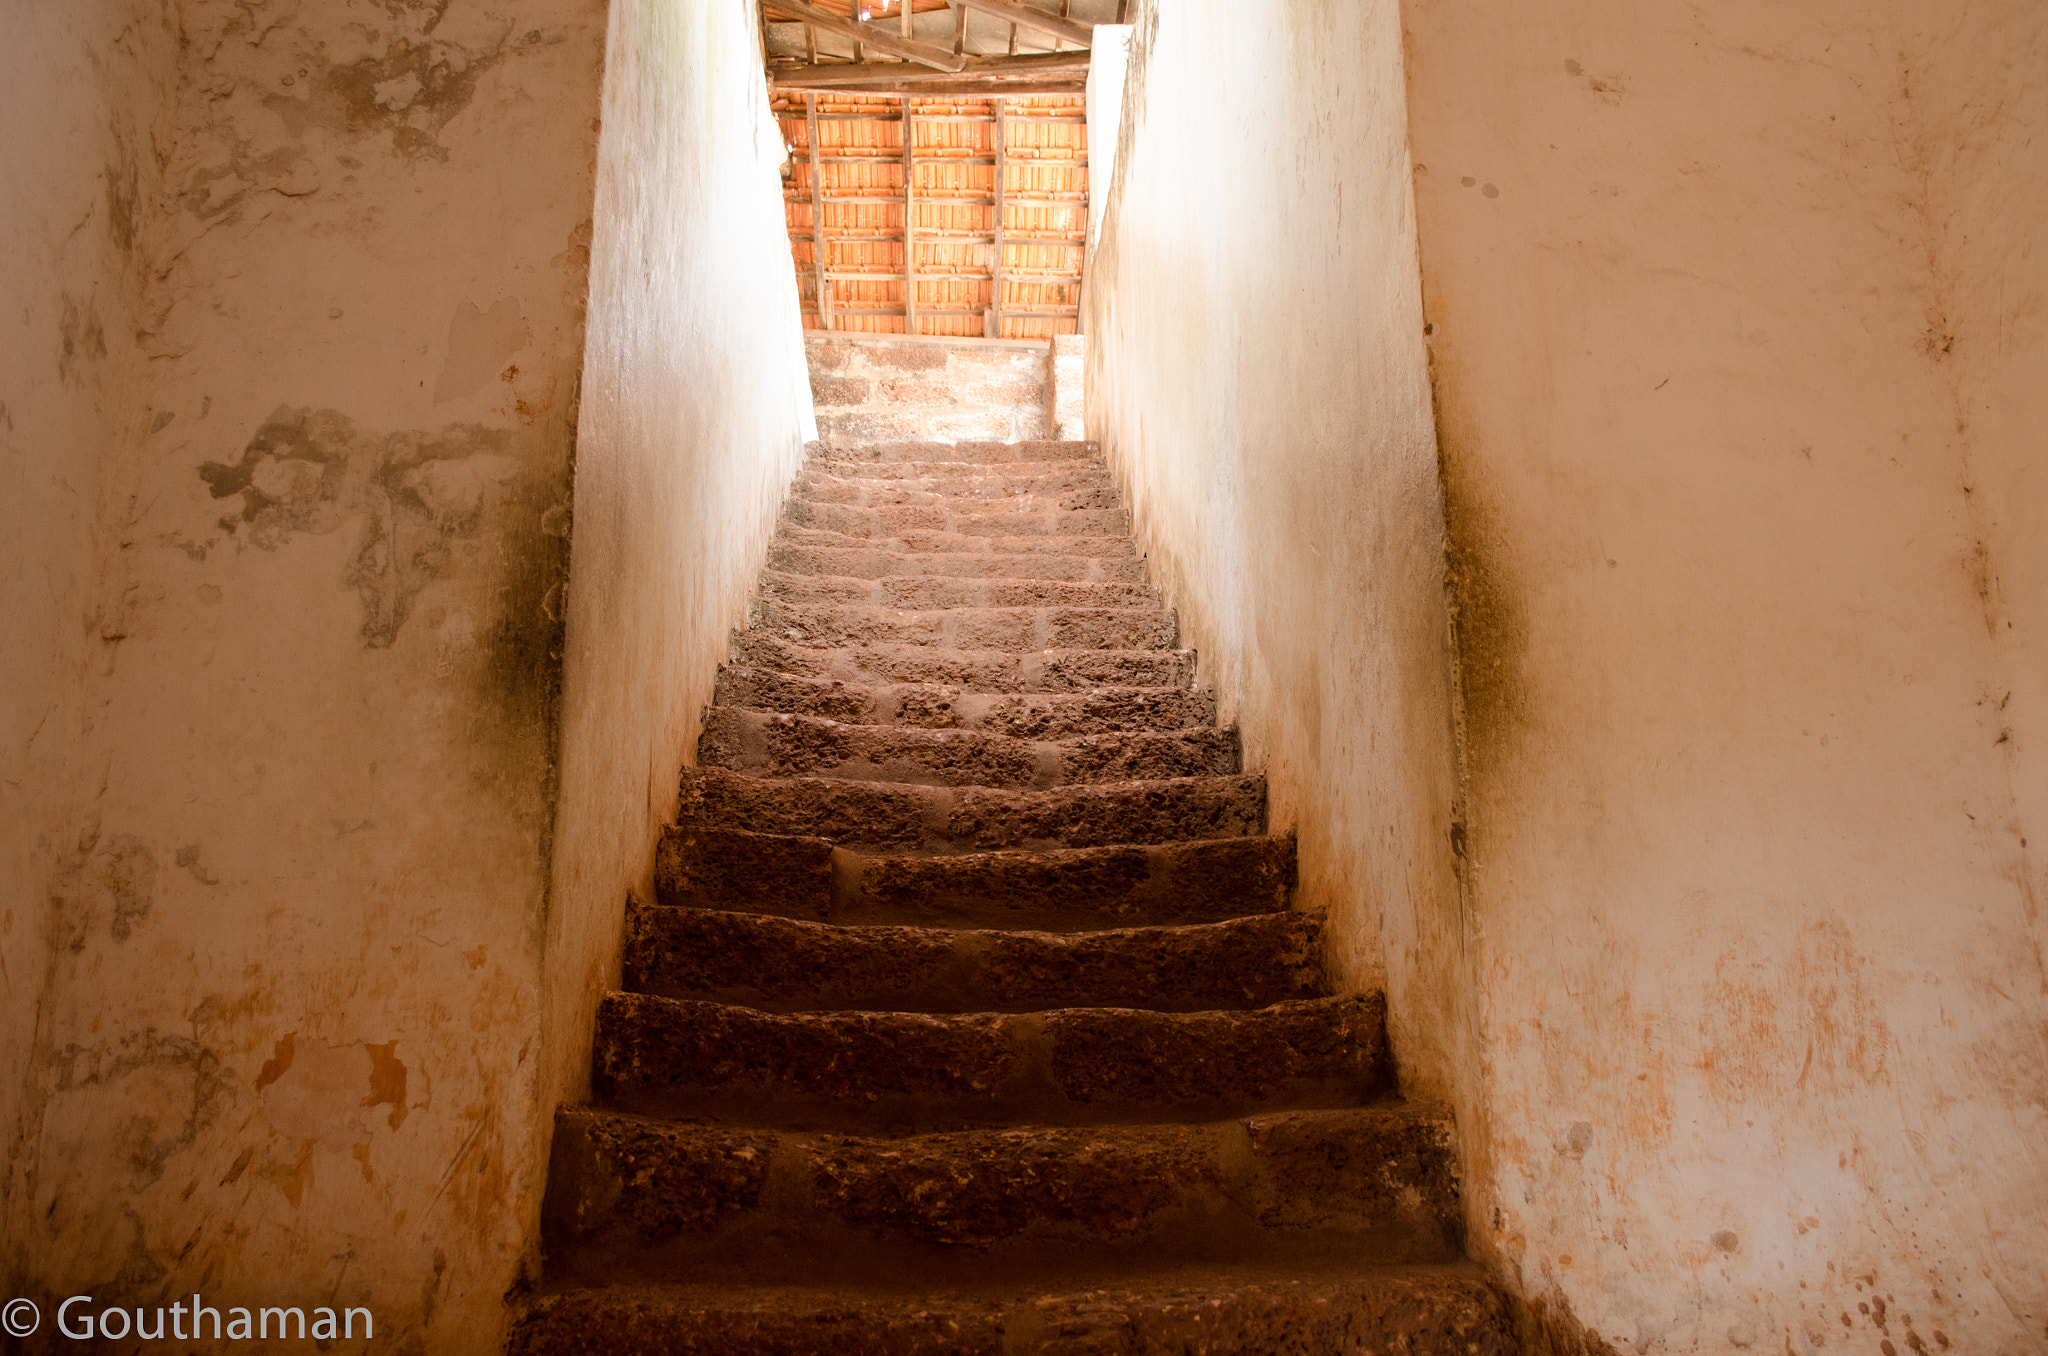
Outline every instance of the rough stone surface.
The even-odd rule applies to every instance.
[[[1044,932],[835,925],[747,913],[656,905],[638,907],[629,914],[624,966],[627,989],[658,995],[734,1004],[766,1011],[857,1009],[928,1012],[1029,1011],[1068,1006],[1128,1007],[1172,1011],[1251,1008],[1319,995],[1323,982],[1317,922],[1301,913],[1283,912],[1208,924],[1104,930],[1072,935]]]
[[[811,332],[806,341],[823,436],[857,442],[881,438],[980,438],[1000,440],[1043,438],[1048,431],[1050,350],[1045,341],[994,341],[880,334],[836,334],[828,341]]]
[[[1256,835],[1264,825],[1264,782],[1256,776],[1205,776],[1034,791],[850,781],[824,777],[757,778],[716,768],[699,768],[683,779],[683,817],[697,823],[747,823],[760,832],[826,837],[840,843],[939,851],[1147,843]]]
[[[600,1005],[593,1085],[612,1104],[646,1113],[740,1115],[755,1123],[845,1125],[860,1121],[894,1128],[947,1123],[986,1124],[1019,1119],[1050,1123],[1084,1123],[1144,1116],[1195,1119],[1273,1108],[1352,1104],[1388,1089],[1391,1078],[1378,995],[1308,1000],[1242,1012],[1162,1013],[1125,1009],[1067,1008],[1042,1013],[937,1015],[852,1011],[776,1014],[722,1004],[614,992]]]
[[[1083,736],[1065,741],[1029,740],[989,732],[851,724],[827,718],[715,707],[706,720],[699,746],[699,763],[767,777],[831,776],[862,780],[1047,789],[1071,784],[1235,774],[1240,766],[1235,731],[1207,729]]]
[[[1030,1267],[1070,1255],[1111,1262],[1220,1260],[1260,1239],[1278,1252],[1303,1252],[1341,1239],[1355,1258],[1398,1250],[1409,1260],[1451,1261],[1457,1256],[1458,1191],[1448,1123],[1438,1112],[1395,1106],[1297,1113],[1205,1123],[952,1130],[891,1138],[799,1131],[747,1132],[605,1112],[564,1112],[558,1121],[551,1226],[612,1276],[737,1270],[761,1280],[774,1273],[797,1279],[908,1266],[927,1276],[995,1262]],[[856,1237],[866,1255],[850,1265],[829,1254],[846,1236]]]
[[[893,922],[948,926],[990,926],[1065,931],[1153,924],[1203,923],[1287,909],[1294,882],[1294,846],[1289,839],[1258,836],[1140,846],[923,855],[875,855],[835,847],[829,838],[756,832],[702,823],[684,823],[666,832],[657,855],[656,892],[661,904],[762,913],[839,922]]]
[[[1189,1356],[1514,1356],[1519,1350],[1507,1304],[1471,1267],[1405,1267],[1323,1276],[1255,1269],[1178,1272],[1155,1279],[1134,1278],[1105,1288],[1055,1287],[987,1293],[876,1293],[873,1289],[751,1290],[727,1286],[632,1288],[584,1291],[539,1301],[513,1336],[512,1356],[710,1356],[741,1351],[775,1356]]]

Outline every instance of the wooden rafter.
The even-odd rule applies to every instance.
[[[915,231],[915,120],[913,100],[905,95],[902,104],[901,132],[902,138],[902,170],[904,186],[903,214],[904,300],[905,332],[913,335],[917,334]]]
[[[1001,98],[991,101],[994,120],[992,131],[992,148],[994,155],[994,196],[996,241],[992,269],[992,286],[985,338],[1000,338],[1002,331],[1002,293],[1004,277],[1004,246],[1007,151],[1006,101]]]
[[[821,329],[834,329],[830,279],[827,278],[824,209],[819,131],[815,94],[807,94],[805,99],[808,138],[810,190],[813,227],[813,252],[817,305]]]
[[[959,71],[968,59],[938,47],[896,35],[881,27],[837,14],[802,0],[762,0],[765,7],[829,32],[855,39],[857,59],[863,47],[891,54],[922,65],[949,72]]]
[[[978,78],[1001,80],[1032,78],[1073,81],[1085,80],[1090,53],[1082,51],[971,59],[957,72],[921,69],[902,62],[824,63],[770,66],[770,78],[777,87],[826,89],[841,86],[862,86],[878,82],[902,84],[953,83]]]
[[[1040,10],[1009,0],[951,0],[955,4],[982,12],[1087,47],[1092,41],[1092,27],[1064,18],[1059,14]]]

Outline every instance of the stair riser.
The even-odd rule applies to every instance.
[[[1213,693],[1166,689],[1132,689],[1038,696],[973,693],[941,685],[864,685],[798,677],[769,670],[727,666],[719,674],[713,705],[802,715],[854,724],[929,729],[959,729],[1031,739],[1063,739],[1123,732],[1166,732],[1214,726],[1216,716]]]
[[[600,1005],[593,1091],[602,1105],[636,1114],[730,1118],[761,1126],[855,1127],[884,1133],[925,1127],[1029,1122],[1048,1126],[1134,1120],[1193,1121],[1287,1109],[1354,1106],[1392,1088],[1382,1001],[1377,994],[1282,1005],[1251,1012],[1168,1014],[1122,1009],[1069,1009],[1036,1014],[937,1016],[886,1013],[764,1014],[750,1009],[614,993]]]
[[[1050,649],[1172,649],[1178,640],[1173,613],[1149,609],[1017,608],[916,612],[846,606],[785,603],[770,599],[755,604],[750,624],[795,644],[825,648],[901,645],[1034,653]]]
[[[512,1334],[510,1356],[962,1356],[1374,1356],[1515,1356],[1521,1349],[1507,1301],[1474,1272],[1351,1273],[1339,1278],[1233,1282],[1228,1277],[1158,1290],[1121,1290],[1083,1282],[1066,1292],[995,1301],[955,1295],[893,1297],[867,1287],[805,1301],[741,1297],[728,1288],[680,1291],[592,1290],[545,1302]]]
[[[867,462],[835,460],[814,455],[806,463],[802,476],[872,485],[936,483],[983,484],[995,480],[1027,483],[1055,478],[1081,485],[1112,483],[1108,468],[1098,456],[995,464],[952,461]]]
[[[819,461],[864,463],[943,462],[954,464],[996,464],[1100,459],[1099,443],[1049,440],[1031,440],[1012,443],[965,441],[956,443],[896,441],[859,444],[825,442],[812,447],[812,457]]]
[[[1048,535],[982,536],[919,529],[888,537],[859,537],[838,531],[785,524],[778,529],[773,545],[789,547],[819,547],[887,552],[902,555],[918,555],[1088,557],[1122,560],[1139,559],[1134,543],[1125,535]],[[958,571],[929,570],[925,573],[945,573]],[[889,573],[910,573],[899,567]]]
[[[1282,1114],[1214,1124],[959,1132],[886,1140],[675,1125],[585,1111],[558,1116],[548,1194],[550,1256],[596,1277],[704,1278],[730,1271],[751,1280],[881,1279],[913,1273],[929,1285],[991,1267],[1009,1273],[1126,1267],[1140,1253],[1149,1264],[1284,1259],[1291,1251],[1340,1249],[1355,1261],[1442,1262],[1458,1256],[1458,1193],[1450,1123],[1402,1109]]]
[[[1021,473],[984,471],[963,473],[957,468],[936,474],[882,478],[841,474],[834,466],[808,468],[799,478],[795,492],[810,503],[875,508],[936,503],[955,508],[973,504],[1004,506],[1021,501],[1045,508],[1075,509],[1080,508],[1118,509],[1122,507],[1111,478],[1104,469],[1080,464],[1072,471],[1032,469]]]
[[[627,991],[744,1006],[767,1012],[851,1010],[940,1013],[1040,1011],[1065,1007],[1126,1007],[1165,1011],[1243,1010],[1324,994],[1319,924],[1306,914],[1277,913],[1205,925],[1094,931],[1072,936],[1037,932],[962,930],[888,926],[846,927],[748,913],[655,905],[634,908],[628,916],[623,986]]]
[[[1107,651],[1090,649],[1029,653],[914,646],[830,648],[801,644],[759,629],[737,633],[732,641],[731,661],[739,665],[773,670],[799,677],[864,684],[910,684],[970,687],[991,694],[1087,692],[1103,687],[1189,687],[1195,677],[1196,657],[1192,651],[1170,650]]]
[[[1059,741],[1020,740],[986,733],[855,725],[807,717],[714,707],[708,713],[697,750],[699,767],[717,767],[760,777],[824,776],[930,785],[1051,789],[1059,786],[1236,774],[1241,766],[1236,731],[1211,729],[1168,734],[1114,734]]]
[[[895,539],[917,531],[984,538],[1119,536],[1129,532],[1129,517],[1122,509],[1068,509],[1054,504],[1031,510],[1021,505],[1005,511],[993,511],[973,500],[957,510],[936,504],[865,508],[797,499],[785,506],[783,521],[793,526],[832,532],[859,539]]]
[[[897,609],[1082,607],[1087,608],[1129,608],[1165,610],[1157,591],[1140,584],[1006,579],[982,580],[941,576],[869,578],[807,575],[770,571],[762,578],[761,595],[787,603],[867,606]]]
[[[698,822],[668,830],[657,851],[656,893],[661,904],[834,922],[1079,931],[1136,926],[1206,923],[1287,910],[1295,881],[1293,840],[1253,837],[1151,846],[1120,846],[1054,852],[898,857],[864,855],[836,847],[826,839],[734,830]]]
[[[1060,556],[1040,553],[1011,555],[974,552],[890,552],[863,545],[793,545],[780,540],[770,546],[769,568],[794,575],[825,575],[874,579],[893,576],[1044,580],[1141,584],[1145,577],[1144,561],[1134,555],[1088,555]]]
[[[681,787],[684,823],[749,827],[756,832],[829,838],[843,845],[940,852],[1106,846],[1254,836],[1264,831],[1265,795],[1263,778],[1214,777],[1029,791],[845,781],[825,778],[757,779],[711,767],[686,773]]]

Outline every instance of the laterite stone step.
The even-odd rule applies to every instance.
[[[1213,922],[1288,909],[1296,879],[1292,839],[1252,836],[1160,844],[931,855],[881,855],[850,851],[823,837],[756,832],[697,819],[665,831],[656,857],[656,896],[661,904],[837,922],[1074,931]]]
[[[785,602],[870,606],[901,609],[1046,607],[1133,608],[1165,610],[1159,592],[1143,584],[1003,578],[986,579],[949,576],[888,576],[877,578],[789,573],[771,570],[762,575],[760,594]]]
[[[608,1108],[648,1115],[711,1117],[766,1127],[853,1128],[888,1131],[1004,1123],[1079,1124],[1141,1120],[1206,1120],[1265,1111],[1356,1106],[1391,1090],[1393,1080],[1384,1031],[1384,1001],[1379,993],[1283,1003],[1251,1011],[1163,1013],[1117,1008],[1069,1008],[1036,1013],[937,1015],[867,1012],[774,1014],[743,1007],[613,992],[600,1003],[593,1075],[594,1095]]]
[[[891,537],[861,537],[834,530],[793,525],[785,521],[771,541],[777,545],[864,549],[906,554],[1074,556],[1137,559],[1136,546],[1127,535],[1033,535],[985,536],[921,529],[906,530]]]
[[[752,607],[752,625],[799,645],[832,648],[889,645],[1028,652],[1056,649],[1172,649],[1178,640],[1174,614],[1153,608],[959,608],[919,611],[834,604],[796,604],[765,598]]]
[[[1081,692],[1031,695],[978,692],[941,684],[869,684],[803,677],[773,670],[729,665],[720,670],[714,705],[815,716],[854,724],[973,730],[1021,738],[1054,739],[1122,732],[1169,731],[1213,726],[1217,715],[1213,693],[1174,688],[1112,687]]]
[[[1027,463],[993,467],[899,464],[888,467],[886,477],[872,474],[878,468],[842,463],[813,464],[799,474],[795,493],[813,502],[846,504],[867,507],[932,502],[935,498],[998,503],[1014,499],[1056,500],[1059,507],[1121,508],[1109,471],[1097,462],[1079,461],[1059,463]],[[1068,495],[1089,495],[1090,503],[1068,502]]]
[[[965,441],[949,443],[926,441],[889,441],[870,443],[821,442],[811,446],[811,455],[820,461],[862,463],[903,463],[940,462],[981,465],[1091,459],[1100,459],[1100,443],[1089,441],[1031,440],[1012,443],[985,441]]]
[[[749,1287],[724,1283],[689,1286],[621,1286],[544,1296],[532,1304],[510,1338],[510,1356],[896,1356],[1393,1356],[1514,1356],[1520,1349],[1507,1302],[1471,1264],[1377,1268],[1335,1263],[1314,1269],[1298,1267],[1163,1268],[1156,1274],[1118,1277],[1113,1283],[937,1289],[880,1289],[875,1286]]]
[[[769,546],[769,568],[794,575],[826,575],[875,579],[890,576],[948,576],[964,578],[1004,578],[1141,584],[1145,578],[1144,561],[1133,553],[1056,555],[1039,552],[1011,554],[957,551],[935,552],[890,551],[844,539],[825,544],[795,544],[779,538]]]
[[[1021,505],[998,506],[977,501],[886,506],[873,508],[814,502],[799,498],[785,506],[783,522],[795,527],[833,532],[860,539],[896,539],[915,532],[951,534],[975,538],[1061,538],[1122,535],[1129,531],[1129,516],[1121,509],[1072,509],[1051,505],[1029,507]]]
[[[1031,791],[981,787],[947,787],[821,778],[763,779],[715,768],[687,771],[682,781],[682,818],[698,824],[750,825],[756,832],[824,837],[843,844],[930,851],[1103,846],[1249,836],[1263,832],[1266,784],[1260,776],[1212,776]]]
[[[941,1013],[1040,1011],[1063,1007],[1127,1007],[1166,1011],[1249,1009],[1321,996],[1324,982],[1318,920],[1296,912],[1262,914],[1215,923],[1067,933],[890,926],[842,926],[741,912],[639,904],[628,911],[623,988],[635,992],[744,1006],[767,1012],[850,1010]]]
[[[865,683],[900,683],[950,685],[994,693],[1043,693],[1087,691],[1102,687],[1186,687],[1193,681],[1197,656],[1189,650],[1126,650],[1075,649],[1026,652],[962,649],[944,646],[878,645],[835,647],[801,644],[756,628],[735,634],[730,653],[733,664],[817,679]]]
[[[1085,736],[1063,741],[1027,740],[992,733],[849,724],[813,717],[714,706],[708,711],[698,746],[699,767],[717,767],[763,777],[832,776],[879,782],[1046,789],[1072,785],[1234,774],[1241,770],[1237,731],[1215,728],[1164,733],[1128,733]]]
[[[1282,1113],[1202,1124],[1157,1124],[949,1131],[893,1138],[678,1124],[597,1110],[557,1115],[546,1225],[554,1253],[572,1255],[590,1278],[812,1280],[824,1269],[844,1279],[917,1275],[927,1283],[965,1279],[991,1264],[1004,1272],[1086,1276],[1143,1254],[1149,1263],[1272,1261],[1340,1250],[1353,1261],[1455,1261],[1460,1231],[1454,1141],[1449,1118],[1424,1108],[1398,1105]]]

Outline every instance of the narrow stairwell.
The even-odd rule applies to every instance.
[[[737,635],[658,867],[659,897],[628,918],[624,989],[603,999],[594,1059],[595,1107],[560,1113],[546,1207],[547,1286],[514,1332],[514,1353],[888,1353],[1449,1353],[1494,1356],[1515,1350],[1503,1301],[1462,1257],[1454,1143],[1447,1114],[1396,1099],[1380,994],[1328,994],[1316,918],[1292,911],[1293,842],[1267,835],[1264,779],[1241,774],[1236,731],[1223,728],[1128,535],[1129,523],[1092,443],[920,443],[817,450],[783,519],[748,629]]]

